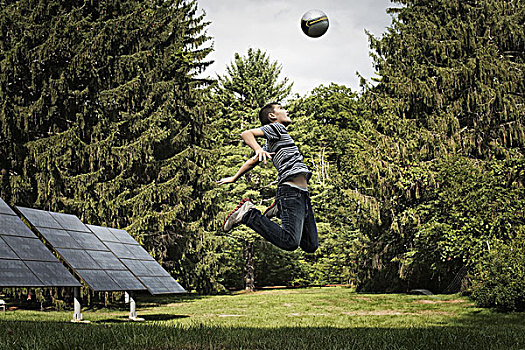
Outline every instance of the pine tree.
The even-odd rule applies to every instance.
[[[10,1],[1,3],[0,116],[3,173],[1,194],[9,203],[77,214],[84,222],[125,228],[171,271],[188,289],[213,290],[214,283],[202,261],[202,235],[214,216],[209,213],[211,199],[204,194],[210,186],[208,147],[205,128],[208,108],[202,97],[208,82],[195,77],[211,63],[204,60],[211,50],[204,30],[208,24],[198,15],[196,1],[102,1]]]
[[[464,266],[471,266],[483,256],[483,245],[469,246],[469,240],[483,241],[512,239],[517,228],[494,232],[485,228],[483,214],[465,209],[479,204],[470,197],[457,197],[450,203],[441,193],[464,193],[468,186],[458,178],[450,179],[450,167],[460,166],[454,176],[477,173],[506,164],[515,164],[506,169],[509,181],[504,192],[512,203],[503,222],[523,225],[523,216],[514,212],[517,195],[506,191],[516,187],[518,192],[523,188],[522,170],[524,146],[524,64],[523,59],[525,32],[522,25],[524,9],[520,1],[477,0],[471,1],[439,1],[402,0],[394,2],[403,6],[389,10],[393,15],[393,24],[380,39],[369,36],[376,69],[381,77],[377,85],[369,89],[364,97],[372,110],[372,119],[379,134],[370,141],[377,147],[369,157],[370,171],[363,175],[371,185],[368,193],[380,204],[380,214],[377,220],[362,228],[366,233],[361,256],[363,267],[361,278],[364,289],[405,289],[414,286],[443,290],[455,271]],[[474,188],[487,191],[498,187],[498,176],[478,179]],[[456,219],[473,215],[469,224]],[[447,249],[455,245],[454,254]],[[499,198],[494,193],[486,198]],[[387,285],[376,284],[387,281]]]

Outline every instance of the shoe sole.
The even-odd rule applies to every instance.
[[[243,205],[248,201],[250,201],[250,199],[248,198],[244,198],[237,206],[237,207],[230,212],[226,218],[222,225],[222,228],[223,232],[228,232],[224,230],[224,226],[232,214],[233,214]]]
[[[266,209],[264,213],[263,212],[263,216],[266,216],[269,211],[273,209],[276,205],[276,204],[275,200],[272,205]]]

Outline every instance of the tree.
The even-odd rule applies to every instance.
[[[328,86],[320,86],[312,90],[307,96],[291,101],[289,110],[294,119],[289,132],[300,147],[306,163],[313,173],[309,186],[319,234],[320,245],[314,256],[303,255],[301,258],[310,266],[310,281],[302,283],[313,283],[320,284],[353,282],[356,267],[353,262],[355,255],[355,240],[358,236],[357,215],[356,184],[352,178],[354,162],[353,158],[357,155],[354,149],[359,148],[360,133],[367,127],[362,115],[357,95],[350,88],[332,83]]]
[[[219,152],[221,156],[216,168],[216,174],[217,178],[229,176],[252,155],[251,149],[243,144],[239,134],[246,129],[260,127],[258,116],[259,109],[269,102],[277,102],[286,98],[290,93],[292,85],[285,79],[279,81],[281,67],[276,61],[272,62],[267,54],[259,49],[249,49],[245,57],[235,53],[235,59],[227,68],[227,74],[218,78],[218,83],[214,91],[214,97],[219,110],[214,126],[217,133],[216,137],[220,142]],[[223,217],[244,197],[249,197],[261,210],[272,203],[275,197],[275,173],[272,166],[269,162],[267,166],[261,165],[258,169],[247,174],[234,185],[229,187],[219,196],[224,208]],[[246,227],[240,227],[235,229],[229,237],[243,242],[242,251],[244,270],[245,274],[244,283],[247,290],[255,289],[254,254],[254,244],[259,237]]]
[[[475,1],[434,1],[405,0],[396,2],[404,6],[389,10],[394,15],[392,27],[379,39],[369,36],[375,67],[381,77],[377,85],[369,89],[363,98],[372,110],[371,117],[379,134],[370,141],[377,148],[369,157],[372,166],[365,176],[370,184],[368,194],[380,202],[379,217],[362,228],[367,234],[360,258],[364,267],[360,274],[361,286],[365,289],[383,290],[390,288],[398,290],[413,287],[426,287],[442,291],[455,273],[464,266],[473,266],[485,253],[482,244],[474,249],[466,242],[512,239],[515,228],[496,232],[488,229],[496,219],[474,209],[480,203],[472,197],[463,197],[460,205],[456,205],[459,199],[445,198],[442,193],[466,194],[469,188],[486,192],[490,188],[498,188],[499,176],[470,178],[474,183],[464,183],[466,174],[482,174],[488,168],[498,168],[503,164],[520,164],[523,159],[524,142],[523,75],[523,57],[524,33],[522,23],[523,5],[518,1],[479,0]],[[511,189],[523,189],[521,166],[512,166],[504,170],[509,180],[502,190],[509,195],[506,200],[511,201],[504,219],[497,225],[523,225],[523,215],[517,217],[511,211],[520,205]],[[466,218],[478,228],[470,230],[465,222],[456,222],[450,227],[441,210],[447,211],[446,217]],[[491,208],[499,199],[493,192],[489,197]],[[455,245],[456,252],[452,257],[446,250]],[[487,227],[480,225],[488,219]],[[376,284],[387,281],[387,285]]]
[[[4,1],[0,6],[1,45],[0,62],[0,123],[2,151],[1,165],[3,169],[1,194],[9,203],[78,214],[85,222],[125,228],[175,275],[186,288],[207,291],[215,289],[209,266],[202,258],[205,250],[202,243],[208,223],[212,223],[211,200],[205,193],[210,186],[208,143],[205,130],[207,111],[203,96],[208,82],[195,77],[211,63],[204,59],[212,49],[206,45],[209,39],[203,32],[207,24],[197,12],[196,2],[181,0],[143,2],[134,0],[117,1],[59,1]]]

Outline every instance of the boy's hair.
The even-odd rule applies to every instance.
[[[274,112],[274,106],[276,105],[280,105],[280,103],[276,102],[272,102],[262,107],[259,113],[259,118],[262,125],[266,125],[271,123],[269,116],[270,113]]]

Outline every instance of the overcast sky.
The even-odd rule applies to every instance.
[[[388,0],[224,0],[198,0],[199,7],[205,11],[207,21],[211,22],[207,34],[213,37],[215,51],[208,57],[216,62],[206,70],[205,75],[215,77],[215,74],[224,74],[227,65],[231,63],[236,52],[245,56],[249,48],[259,48],[266,52],[272,61],[277,61],[282,65],[281,80],[286,77],[294,82],[293,92],[303,95],[322,84],[327,85],[331,82],[345,85],[355,90],[359,90],[359,79],[356,75],[356,71],[369,80],[374,74],[365,29],[379,37],[391,23],[391,17],[386,12],[386,8],[395,6]],[[330,26],[325,35],[319,38],[310,38],[303,34],[300,28],[300,21],[303,14],[312,9],[320,9],[328,15]]]

